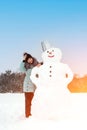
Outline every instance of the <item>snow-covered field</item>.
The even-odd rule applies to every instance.
[[[6,94],[0,94],[0,130],[62,130],[75,130],[79,129],[83,130],[87,130],[87,117],[86,119],[87,111],[87,93],[85,93],[73,94],[74,109],[80,113],[78,114],[82,117],[80,118],[67,119],[55,120],[38,120],[31,117],[29,118],[25,118],[24,113],[24,95],[22,94],[14,94],[8,93]],[[71,112],[74,114],[74,111]]]

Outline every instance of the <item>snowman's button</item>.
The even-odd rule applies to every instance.
[[[66,73],[65,77],[66,75],[66,78],[68,78],[68,74]]]
[[[39,78],[39,75],[38,74],[34,75],[37,77],[35,78]]]
[[[52,75],[49,75],[49,77],[52,77]]]
[[[49,67],[52,68],[52,66]]]
[[[49,72],[52,73],[52,71]]]

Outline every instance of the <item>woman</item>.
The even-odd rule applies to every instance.
[[[40,66],[40,63],[33,57],[29,54],[28,53],[24,53],[23,56],[23,60],[20,65],[20,71],[24,73],[25,73],[25,77],[23,85],[23,90],[25,97],[25,116],[28,117],[31,115],[31,102],[34,95],[35,88],[36,88],[34,84],[32,82],[30,78],[31,72],[33,67],[38,66]]]

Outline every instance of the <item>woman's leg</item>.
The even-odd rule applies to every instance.
[[[34,93],[32,92],[25,92],[25,116],[28,117],[31,115],[31,102],[34,95]]]

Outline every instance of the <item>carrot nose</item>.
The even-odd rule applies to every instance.
[[[49,54],[52,54],[52,52],[49,52]]]

